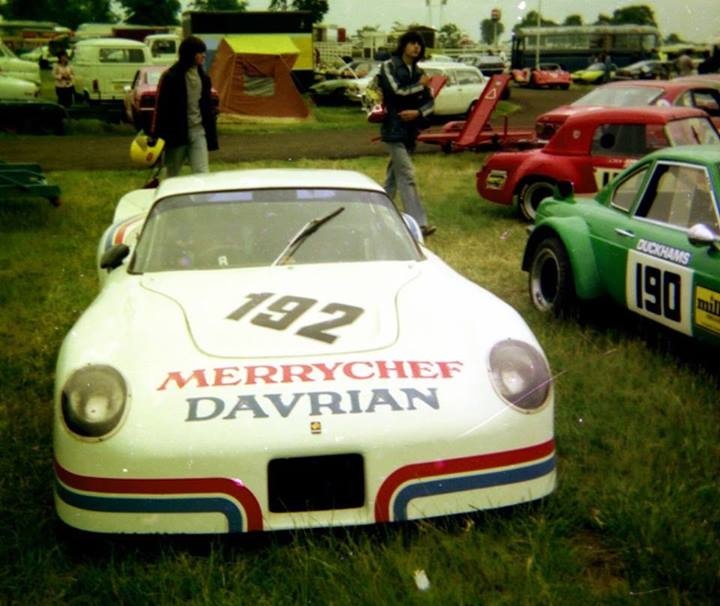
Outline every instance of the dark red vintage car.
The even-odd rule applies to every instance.
[[[169,66],[163,65],[144,66],[136,72],[131,85],[127,88],[124,100],[124,111],[123,116],[124,120],[134,125],[137,130],[148,132],[154,114],[158,83],[162,74]],[[212,95],[214,105],[216,109],[220,101],[217,92],[213,87]]]
[[[518,152],[501,152],[491,155],[476,176],[476,189],[483,198],[492,202],[508,205],[516,203],[520,213],[526,220],[533,220],[538,206],[543,199],[554,194],[557,184],[566,181],[572,182],[575,192],[582,194],[594,193],[603,187],[622,170],[650,152],[664,147],[693,144],[720,144],[720,136],[706,114],[697,108],[663,107],[644,107],[640,108],[585,108],[574,111],[560,127],[544,148],[535,150]]]
[[[625,107],[664,106],[698,107],[704,110],[711,118],[716,127],[720,127],[720,80],[695,76],[664,81],[658,80],[638,80],[613,82],[600,86],[568,105],[560,106],[537,117],[536,122],[536,133],[539,139],[547,140],[570,115],[590,107]]]

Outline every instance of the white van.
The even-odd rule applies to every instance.
[[[144,42],[150,50],[153,63],[160,65],[170,65],[176,62],[178,58],[178,51],[181,40],[180,36],[173,34],[155,34],[145,37]]]
[[[72,65],[75,75],[75,86],[76,92],[90,102],[113,102],[122,103],[125,93],[125,87],[131,85],[134,75],[140,67],[153,64],[151,58],[150,51],[144,43],[134,40],[118,38],[96,38],[81,41],[76,44],[73,56]]]

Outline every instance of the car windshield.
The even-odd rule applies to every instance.
[[[287,248],[289,243],[308,222],[326,217],[339,208],[344,209],[330,220],[322,222],[282,264],[298,264],[423,259],[422,254],[401,217],[387,196],[377,192],[354,190],[324,189],[264,189],[256,190],[200,193],[169,197],[158,202],[151,211],[138,242],[131,268],[133,273],[271,266]]]
[[[700,117],[695,118],[688,118],[669,122],[666,128],[668,137],[672,146],[695,144],[720,144],[720,136],[708,119]]]
[[[600,87],[573,102],[572,106],[599,106],[622,107],[638,107],[652,104],[663,93],[663,89],[659,87],[636,87],[629,86],[625,87]]]

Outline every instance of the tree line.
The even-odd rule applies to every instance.
[[[0,15],[7,20],[52,21],[75,30],[80,23],[126,23],[138,25],[178,25],[181,8],[180,0],[117,0],[117,4],[110,0],[65,0],[61,2],[57,0],[7,0],[6,4],[0,4]],[[309,11],[312,15],[313,22],[320,22],[329,9],[328,0],[269,0],[267,10],[274,11],[297,10]],[[222,10],[247,11],[247,0],[193,0],[189,5],[190,10]],[[120,6],[123,14],[116,12],[114,6]]]

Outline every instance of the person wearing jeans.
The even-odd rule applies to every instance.
[[[161,77],[158,87],[155,110],[150,135],[154,138],[162,138],[165,142],[165,154],[164,163],[167,177],[173,177],[179,174],[184,163],[188,160],[194,173],[209,173],[208,151],[218,149],[215,111],[213,107],[211,93],[211,81],[203,69],[206,47],[203,41],[196,37],[190,36],[182,41],[179,47],[179,59]]]
[[[417,64],[424,57],[425,44],[420,34],[412,30],[403,34],[392,57],[382,63],[379,76],[379,81],[386,113],[381,126],[381,138],[389,154],[389,159],[384,187],[388,195],[392,198],[399,192],[405,211],[420,224],[423,235],[428,236],[436,231],[435,227],[427,223],[427,218],[419,192],[411,154],[415,150],[417,136],[422,123],[432,112],[434,107],[432,95],[428,87],[429,78]]]

